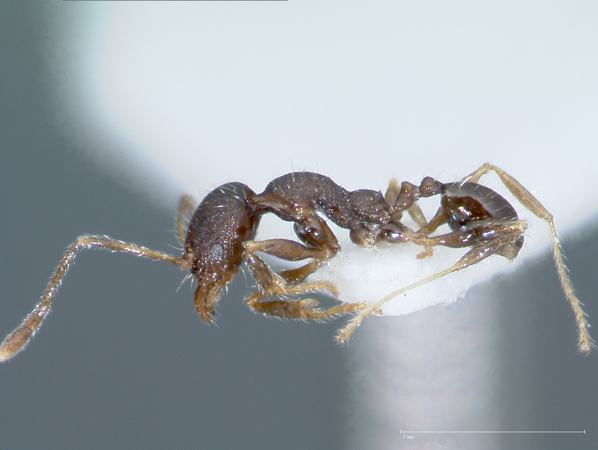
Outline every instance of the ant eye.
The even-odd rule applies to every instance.
[[[211,255],[213,260],[216,261],[221,261],[223,257],[224,252],[223,248],[221,244],[214,244],[211,249]]]

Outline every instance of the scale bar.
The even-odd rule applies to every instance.
[[[447,430],[413,431],[400,430],[400,434],[472,434],[582,434],[586,435],[586,429],[582,430],[509,430],[505,431],[491,430]]]

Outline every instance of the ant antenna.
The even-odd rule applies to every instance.
[[[7,361],[23,350],[37,331],[50,311],[53,300],[69,268],[79,251],[84,249],[101,248],[113,251],[123,252],[151,259],[170,262],[185,269],[189,262],[180,257],[176,257],[162,252],[152,250],[138,245],[127,243],[104,236],[86,235],[80,237],[68,247],[59,265],[55,271],[40,301],[33,310],[16,329],[7,336],[0,346],[0,362]]]

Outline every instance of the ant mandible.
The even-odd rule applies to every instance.
[[[177,233],[184,246],[184,253],[178,257],[104,236],[83,235],[69,246],[40,301],[19,327],[6,337],[0,347],[0,361],[6,361],[25,348],[49,312],[53,298],[76,255],[81,249],[102,248],[169,262],[189,271],[199,282],[194,296],[197,312],[207,322],[212,322],[223,288],[232,281],[245,259],[259,289],[245,300],[249,307],[268,315],[294,319],[323,319],[355,311],[360,313],[337,335],[337,343],[346,342],[360,323],[386,302],[404,292],[470,266],[495,253],[514,260],[523,244],[523,234],[527,227],[507,200],[491,189],[477,183],[484,174],[494,170],[510,191],[526,208],[548,223],[552,237],[554,257],[563,290],[573,309],[577,323],[579,349],[587,354],[594,345],[581,303],[576,297],[566,269],[552,216],[531,193],[512,177],[496,166],[485,164],[459,182],[441,183],[427,176],[418,187],[405,181],[400,186],[393,179],[384,197],[379,191],[367,190],[347,191],[326,176],[310,172],[297,172],[284,175],[272,181],[260,195],[240,182],[227,183],[211,191],[196,209],[185,231],[184,221],[194,202],[190,196],[181,198],[177,223]],[[410,241],[422,246],[424,250],[419,257],[430,256],[435,245],[470,249],[454,266],[390,294],[375,304],[343,304],[321,310],[316,300],[262,300],[272,296],[284,297],[320,289],[338,295],[335,284],[328,281],[306,282],[306,278],[339,252],[340,244],[320,213],[340,227],[349,230],[351,240],[360,246],[370,247],[381,241],[396,243]],[[295,233],[301,242],[284,239],[254,240],[260,220],[265,213],[271,213],[294,224]],[[266,253],[288,261],[313,260],[301,267],[275,273],[255,252]],[[418,198],[442,195],[441,208],[428,223],[417,204]],[[409,213],[420,229],[413,231],[400,222],[403,212]],[[447,224],[453,232],[438,236],[430,236],[442,224]]]

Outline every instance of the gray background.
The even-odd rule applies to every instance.
[[[240,275],[220,305],[217,326],[207,326],[196,317],[188,285],[176,292],[183,275],[170,265],[101,252],[82,253],[67,278],[48,321],[29,348],[12,361],[0,367],[0,448],[281,448],[343,448],[354,427],[352,409],[368,389],[349,385],[349,376],[359,364],[360,347],[338,348],[331,342],[338,323],[318,324],[292,323],[258,317],[242,305],[241,299],[248,281]],[[82,233],[104,234],[168,252],[175,245],[173,211],[160,210],[127,188],[127,180],[107,178],[65,136],[56,119],[55,102],[45,83],[51,75],[38,50],[43,19],[35,9],[3,4],[0,16],[1,106],[0,151],[0,196],[2,251],[0,278],[0,335],[8,332],[32,309],[66,246]],[[520,448],[597,448],[598,400],[595,383],[598,366],[596,355],[584,358],[575,353],[572,315],[562,297],[549,255],[487,288],[505,330],[499,390],[504,394],[497,405],[506,429],[587,429],[586,436],[505,436],[502,445]],[[593,225],[564,244],[573,281],[592,318],[598,317],[596,267],[598,229]],[[535,331],[529,335],[521,334],[526,327]],[[471,295],[459,307],[475,300]],[[401,318],[385,322],[400,325]]]

